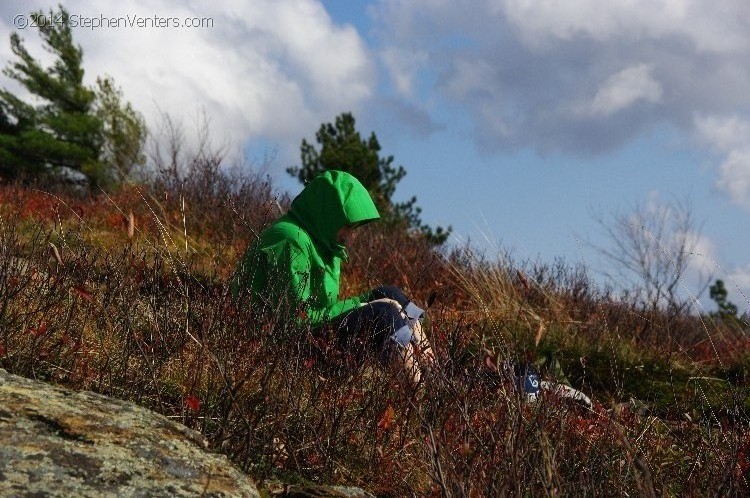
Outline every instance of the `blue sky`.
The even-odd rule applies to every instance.
[[[409,172],[395,194],[402,199],[417,195],[426,222],[453,226],[457,245],[468,240],[490,255],[509,248],[517,258],[585,262],[596,276],[608,269],[585,242],[606,243],[594,218],[628,210],[638,201],[649,207],[689,197],[702,232],[692,234],[696,253],[685,281],[687,292],[694,290],[696,274],[709,269],[727,282],[731,300],[745,309],[750,291],[750,93],[750,5],[744,0],[625,0],[603,3],[593,0],[431,0],[378,0],[366,1],[271,0],[195,2],[128,0],[106,7],[92,0],[64,1],[71,14],[92,18],[211,18],[213,27],[127,27],[75,28],[74,35],[83,48],[88,81],[98,74],[110,74],[153,127],[164,112],[190,126],[201,111],[210,119],[213,142],[246,152],[256,162],[273,152],[269,171],[281,189],[297,192],[300,187],[283,170],[297,162],[301,138],[313,139],[318,126],[345,111],[353,112],[363,133],[375,131],[385,152]],[[0,5],[0,33],[11,33],[16,15],[29,12],[26,1]],[[19,30],[33,53],[45,58],[32,29]],[[8,41],[0,42],[0,61],[11,60]],[[4,76],[0,85],[15,88]]]

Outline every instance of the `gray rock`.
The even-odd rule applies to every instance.
[[[276,489],[271,491],[272,496],[283,498],[375,498],[375,496],[368,492],[356,487],[340,486],[304,485],[284,485]]]
[[[47,497],[158,496],[260,497],[255,484],[225,457],[207,452],[207,445],[201,434],[155,413],[131,403],[88,392],[75,392],[11,375],[0,368],[0,496],[20,497],[43,496]]]

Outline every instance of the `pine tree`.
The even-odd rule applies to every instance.
[[[416,206],[416,196],[403,203],[394,203],[392,199],[398,183],[407,174],[403,166],[394,167],[394,156],[380,157],[381,147],[374,131],[366,141],[356,129],[355,119],[351,113],[343,113],[336,118],[334,123],[323,123],[316,134],[316,139],[319,149],[303,138],[301,148],[301,166],[288,167],[287,172],[304,184],[327,170],[337,170],[349,172],[359,180],[370,193],[385,222],[390,224],[418,230],[432,243],[438,245],[444,243],[450,234],[451,228],[438,227],[434,229],[421,221],[421,208]]]
[[[146,160],[143,151],[143,144],[146,138],[146,127],[142,116],[134,110],[129,102],[123,103],[122,91],[116,87],[115,83],[111,77],[99,77],[97,81],[97,89],[95,107],[95,113],[102,125],[103,142],[100,154],[100,160],[112,168],[114,174],[118,176],[125,176],[130,174],[134,166],[143,164]]]
[[[717,305],[718,311],[712,314],[722,319],[727,319],[736,318],[738,310],[736,305],[727,300],[728,294],[723,281],[719,279],[717,279],[714,285],[710,286],[710,297]]]
[[[110,78],[99,79],[99,91],[83,85],[82,48],[74,44],[68,12],[61,5],[58,12],[51,11],[45,16],[41,11],[30,14],[46,49],[56,57],[52,67],[45,68],[28,52],[17,32],[10,35],[11,49],[17,60],[4,69],[5,74],[18,82],[41,103],[34,105],[26,103],[5,89],[0,90],[0,174],[4,179],[47,177],[60,179],[74,175],[71,171],[85,175],[91,188],[108,185],[115,181],[115,170],[128,170],[130,161],[137,162],[141,159],[141,150],[145,134],[145,126],[141,118],[129,105],[121,105],[121,94]]]

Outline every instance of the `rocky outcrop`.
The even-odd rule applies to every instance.
[[[280,484],[277,486],[271,486],[268,491],[272,496],[282,498],[375,498],[375,496],[368,492],[356,487],[338,486],[302,485],[288,485]]]
[[[11,375],[0,369],[0,496],[37,497],[166,496],[260,497],[254,483],[225,457],[207,452],[206,443],[200,433],[136,405],[89,392],[75,392]]]

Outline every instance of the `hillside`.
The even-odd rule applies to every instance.
[[[749,490],[750,449],[748,383],[750,356],[746,323],[644,309],[595,286],[581,267],[476,255],[470,247],[436,250],[418,237],[374,225],[365,227],[352,246],[341,289],[348,295],[382,284],[399,285],[421,303],[432,302],[426,327],[437,357],[436,367],[415,390],[370,359],[360,360],[332,349],[325,359],[310,354],[310,332],[282,314],[261,315],[245,302],[232,302],[227,282],[248,242],[289,204],[288,197],[275,198],[273,185],[261,176],[224,173],[217,165],[195,163],[192,170],[93,197],[8,185],[0,187],[0,367],[11,373],[136,402],[201,432],[212,448],[224,454],[258,481],[313,482],[358,486],[383,496],[433,495],[460,496],[613,494],[618,495],[745,495]],[[524,403],[502,371],[505,362],[535,361],[546,377],[571,384],[595,400],[592,410],[548,396],[533,404]]]

